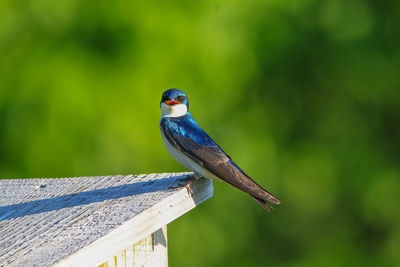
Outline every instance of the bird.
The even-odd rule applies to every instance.
[[[280,200],[267,191],[255,181],[247,175],[197,123],[189,112],[189,103],[187,95],[180,89],[173,88],[165,91],[162,95],[160,106],[162,114],[160,121],[160,130],[164,145],[173,158],[185,167],[193,172],[195,178],[204,177],[204,178],[220,180],[243,191],[251,196],[260,205],[267,211],[274,207],[270,204],[280,204]]]

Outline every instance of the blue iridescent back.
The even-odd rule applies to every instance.
[[[164,117],[161,122],[162,127],[163,127],[172,134],[178,136],[187,137],[202,145],[209,146],[218,147],[218,146],[211,137],[210,137],[204,132],[193,118],[189,112],[185,116],[173,118],[174,117]]]

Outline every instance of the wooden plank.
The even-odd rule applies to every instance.
[[[69,258],[61,262],[58,266],[83,266],[82,263],[86,263],[90,266],[101,264],[105,258],[100,257],[107,254],[113,255],[124,248],[145,238],[150,231],[150,233],[155,231],[162,226],[167,224],[196,206],[198,204],[211,197],[212,193],[211,181],[206,179],[202,179],[191,184],[191,188],[193,192],[193,197],[191,197],[186,188],[184,188],[135,217],[135,219],[127,222],[111,233],[91,244]]]
[[[188,173],[176,173],[174,174],[163,174],[91,177],[83,177],[63,179],[48,179],[0,180],[0,266],[21,266],[25,265],[48,266],[57,263],[58,266],[97,266],[107,261],[107,266],[115,266],[118,261],[111,262],[106,260],[148,236],[202,202],[212,196],[212,182],[205,179],[199,179],[191,184],[191,188],[194,194],[190,195],[184,185],[189,182]],[[130,257],[125,255],[126,260]]]
[[[167,267],[168,265],[167,235],[167,227],[166,225],[149,236],[137,243],[133,247],[133,259],[132,264],[126,265],[137,267],[148,266]]]
[[[167,230],[167,226],[164,226],[153,234],[153,241],[152,245],[153,249],[153,253],[151,258],[152,260],[148,266],[153,266],[168,267],[168,247]]]
[[[98,267],[104,267],[113,266],[124,267],[128,266],[133,267],[154,266],[159,267],[167,267],[168,265],[167,235],[167,226],[164,226],[152,234],[146,237],[135,244],[131,245],[127,248],[117,253],[116,256],[109,258]]]

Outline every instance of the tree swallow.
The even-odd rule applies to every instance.
[[[162,112],[162,116],[160,122],[160,128],[162,137],[164,144],[171,155],[181,164],[193,172],[196,177],[204,177],[210,179],[216,179],[227,183],[247,193],[261,205],[265,210],[269,211],[270,203],[277,204],[281,204],[279,200],[267,191],[251,178],[235,163],[231,159],[199,126],[188,111],[189,106],[188,99],[184,92],[178,89],[169,89],[163,93],[160,105]]]

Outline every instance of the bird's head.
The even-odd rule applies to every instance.
[[[166,117],[178,117],[183,116],[188,112],[189,102],[188,104],[188,99],[186,95],[183,91],[173,88],[175,89],[170,89],[164,92],[162,95],[161,103],[160,104],[162,112],[162,115]]]

